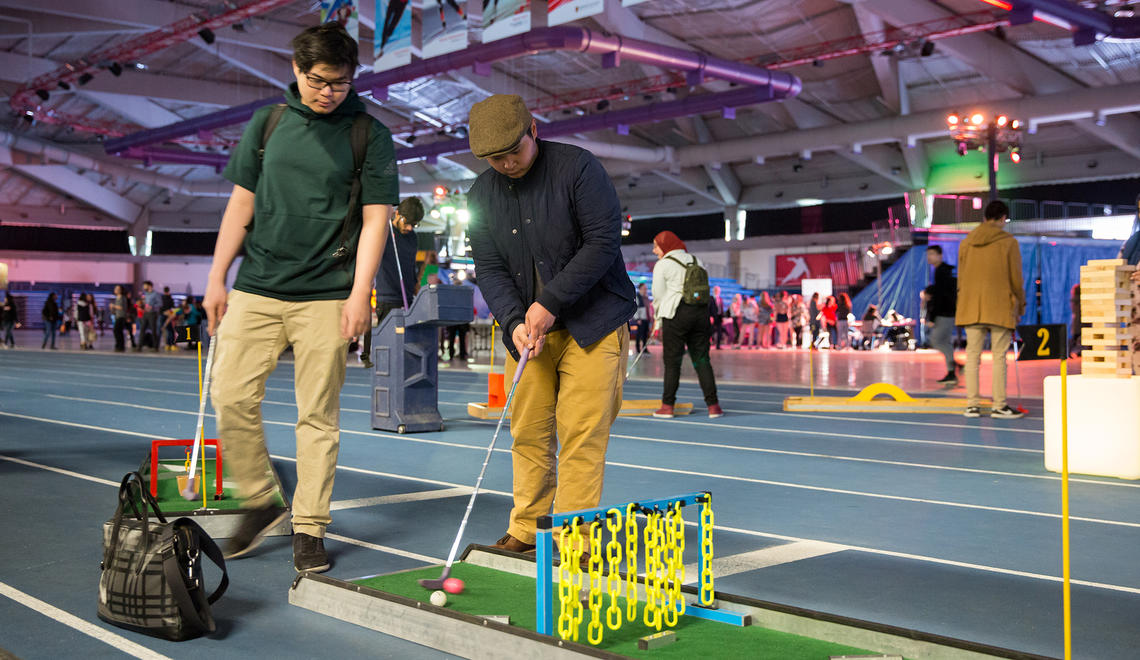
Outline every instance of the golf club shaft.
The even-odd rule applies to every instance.
[[[404,310],[407,311],[408,305],[405,283],[403,279],[402,268],[400,264],[398,251],[396,245],[396,236],[393,224],[389,221],[389,225],[391,240],[391,245],[398,272],[399,284]],[[368,331],[371,332],[370,328]]]
[[[635,360],[630,364],[625,375],[625,379],[628,380],[630,375],[643,354],[648,350],[649,340],[647,340],[639,353],[635,356]]]
[[[187,474],[187,485],[183,495],[193,497],[194,493],[194,477],[203,443],[203,431],[206,402],[208,397],[212,362],[216,340],[212,340],[209,344],[198,414],[190,467]]]
[[[487,450],[484,461],[468,503],[467,507],[457,534],[450,549],[445,566],[445,572],[449,570],[453,562],[480,487],[487,467],[498,437],[523,371],[530,354],[530,349],[524,347],[506,401],[491,442]]]

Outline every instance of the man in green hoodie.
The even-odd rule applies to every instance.
[[[293,346],[298,420],[296,426],[297,484],[293,499],[294,565],[298,572],[327,570],[330,565],[322,542],[330,517],[330,500],[339,445],[339,395],[344,382],[348,340],[370,328],[370,293],[387,235],[386,223],[399,194],[391,133],[379,122],[369,119],[369,138],[362,169],[356,174],[350,136],[355,118],[366,109],[350,84],[358,64],[357,45],[339,24],[329,23],[303,31],[292,41],[295,81],[285,93],[287,105],[267,143],[262,144],[266,122],[275,109],[266,107],[253,115],[223,174],[235,184],[221,223],[204,300],[211,335],[216,334],[212,396],[225,459],[250,510],[226,546],[230,558],[245,556],[287,513],[273,505],[275,486],[270,474],[260,409],[267,380],[284,348]],[[244,257],[228,297],[224,280],[233,261],[244,247]],[[354,177],[360,176],[359,208],[350,214],[349,199]]]
[[[973,418],[980,417],[979,369],[986,333],[990,336],[993,360],[992,373],[992,417],[1018,418],[1024,415],[1009,406],[1006,399],[1006,355],[1010,346],[1013,331],[1026,306],[1019,246],[1017,240],[1003,228],[1010,211],[1003,202],[994,200],[984,209],[984,221],[963,240],[959,249],[958,288],[955,323],[965,328],[967,340],[965,375],[967,383],[967,408],[964,415]]]

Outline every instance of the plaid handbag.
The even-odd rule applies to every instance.
[[[119,500],[114,516],[103,525],[104,552],[99,585],[98,618],[126,629],[176,641],[191,639],[216,630],[209,606],[219,599],[229,585],[223,554],[212,539],[194,521],[184,517],[168,523],[137,472],[125,475],[119,490]],[[207,597],[201,563],[202,553],[221,569],[222,575],[216,590]]]

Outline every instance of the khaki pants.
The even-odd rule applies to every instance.
[[[558,513],[596,507],[601,497],[606,453],[611,426],[620,410],[629,341],[628,327],[624,325],[585,349],[578,346],[566,329],[550,332],[539,356],[528,361],[512,401],[510,429],[513,439],[513,487],[514,501],[508,531],[515,539],[532,544],[536,542],[536,518],[553,512]],[[517,363],[508,356],[506,371],[512,377]]]
[[[1001,409],[1007,405],[1006,392],[1006,356],[1011,343],[1012,329],[993,325],[978,324],[965,326],[967,342],[965,372],[968,406],[980,406],[979,370],[985,334],[990,333],[992,355],[992,394],[993,410]]]
[[[330,503],[339,445],[339,395],[345,379],[347,341],[340,336],[340,317],[344,300],[288,302],[234,290],[229,296],[227,310],[217,330],[211,392],[224,458],[248,507],[255,508],[269,504],[276,486],[267,470],[269,460],[260,413],[266,382],[284,348],[292,344],[295,358],[295,390],[298,413],[296,428],[297,484],[292,501],[293,531],[324,538],[324,529],[330,522]]]

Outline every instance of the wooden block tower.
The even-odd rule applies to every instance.
[[[1081,322],[1086,326],[1081,329],[1082,357],[1082,374],[1087,377],[1130,377],[1132,373],[1132,339],[1130,331],[1131,309],[1130,276],[1136,267],[1127,265],[1123,259],[1092,260],[1080,268],[1080,286]]]

